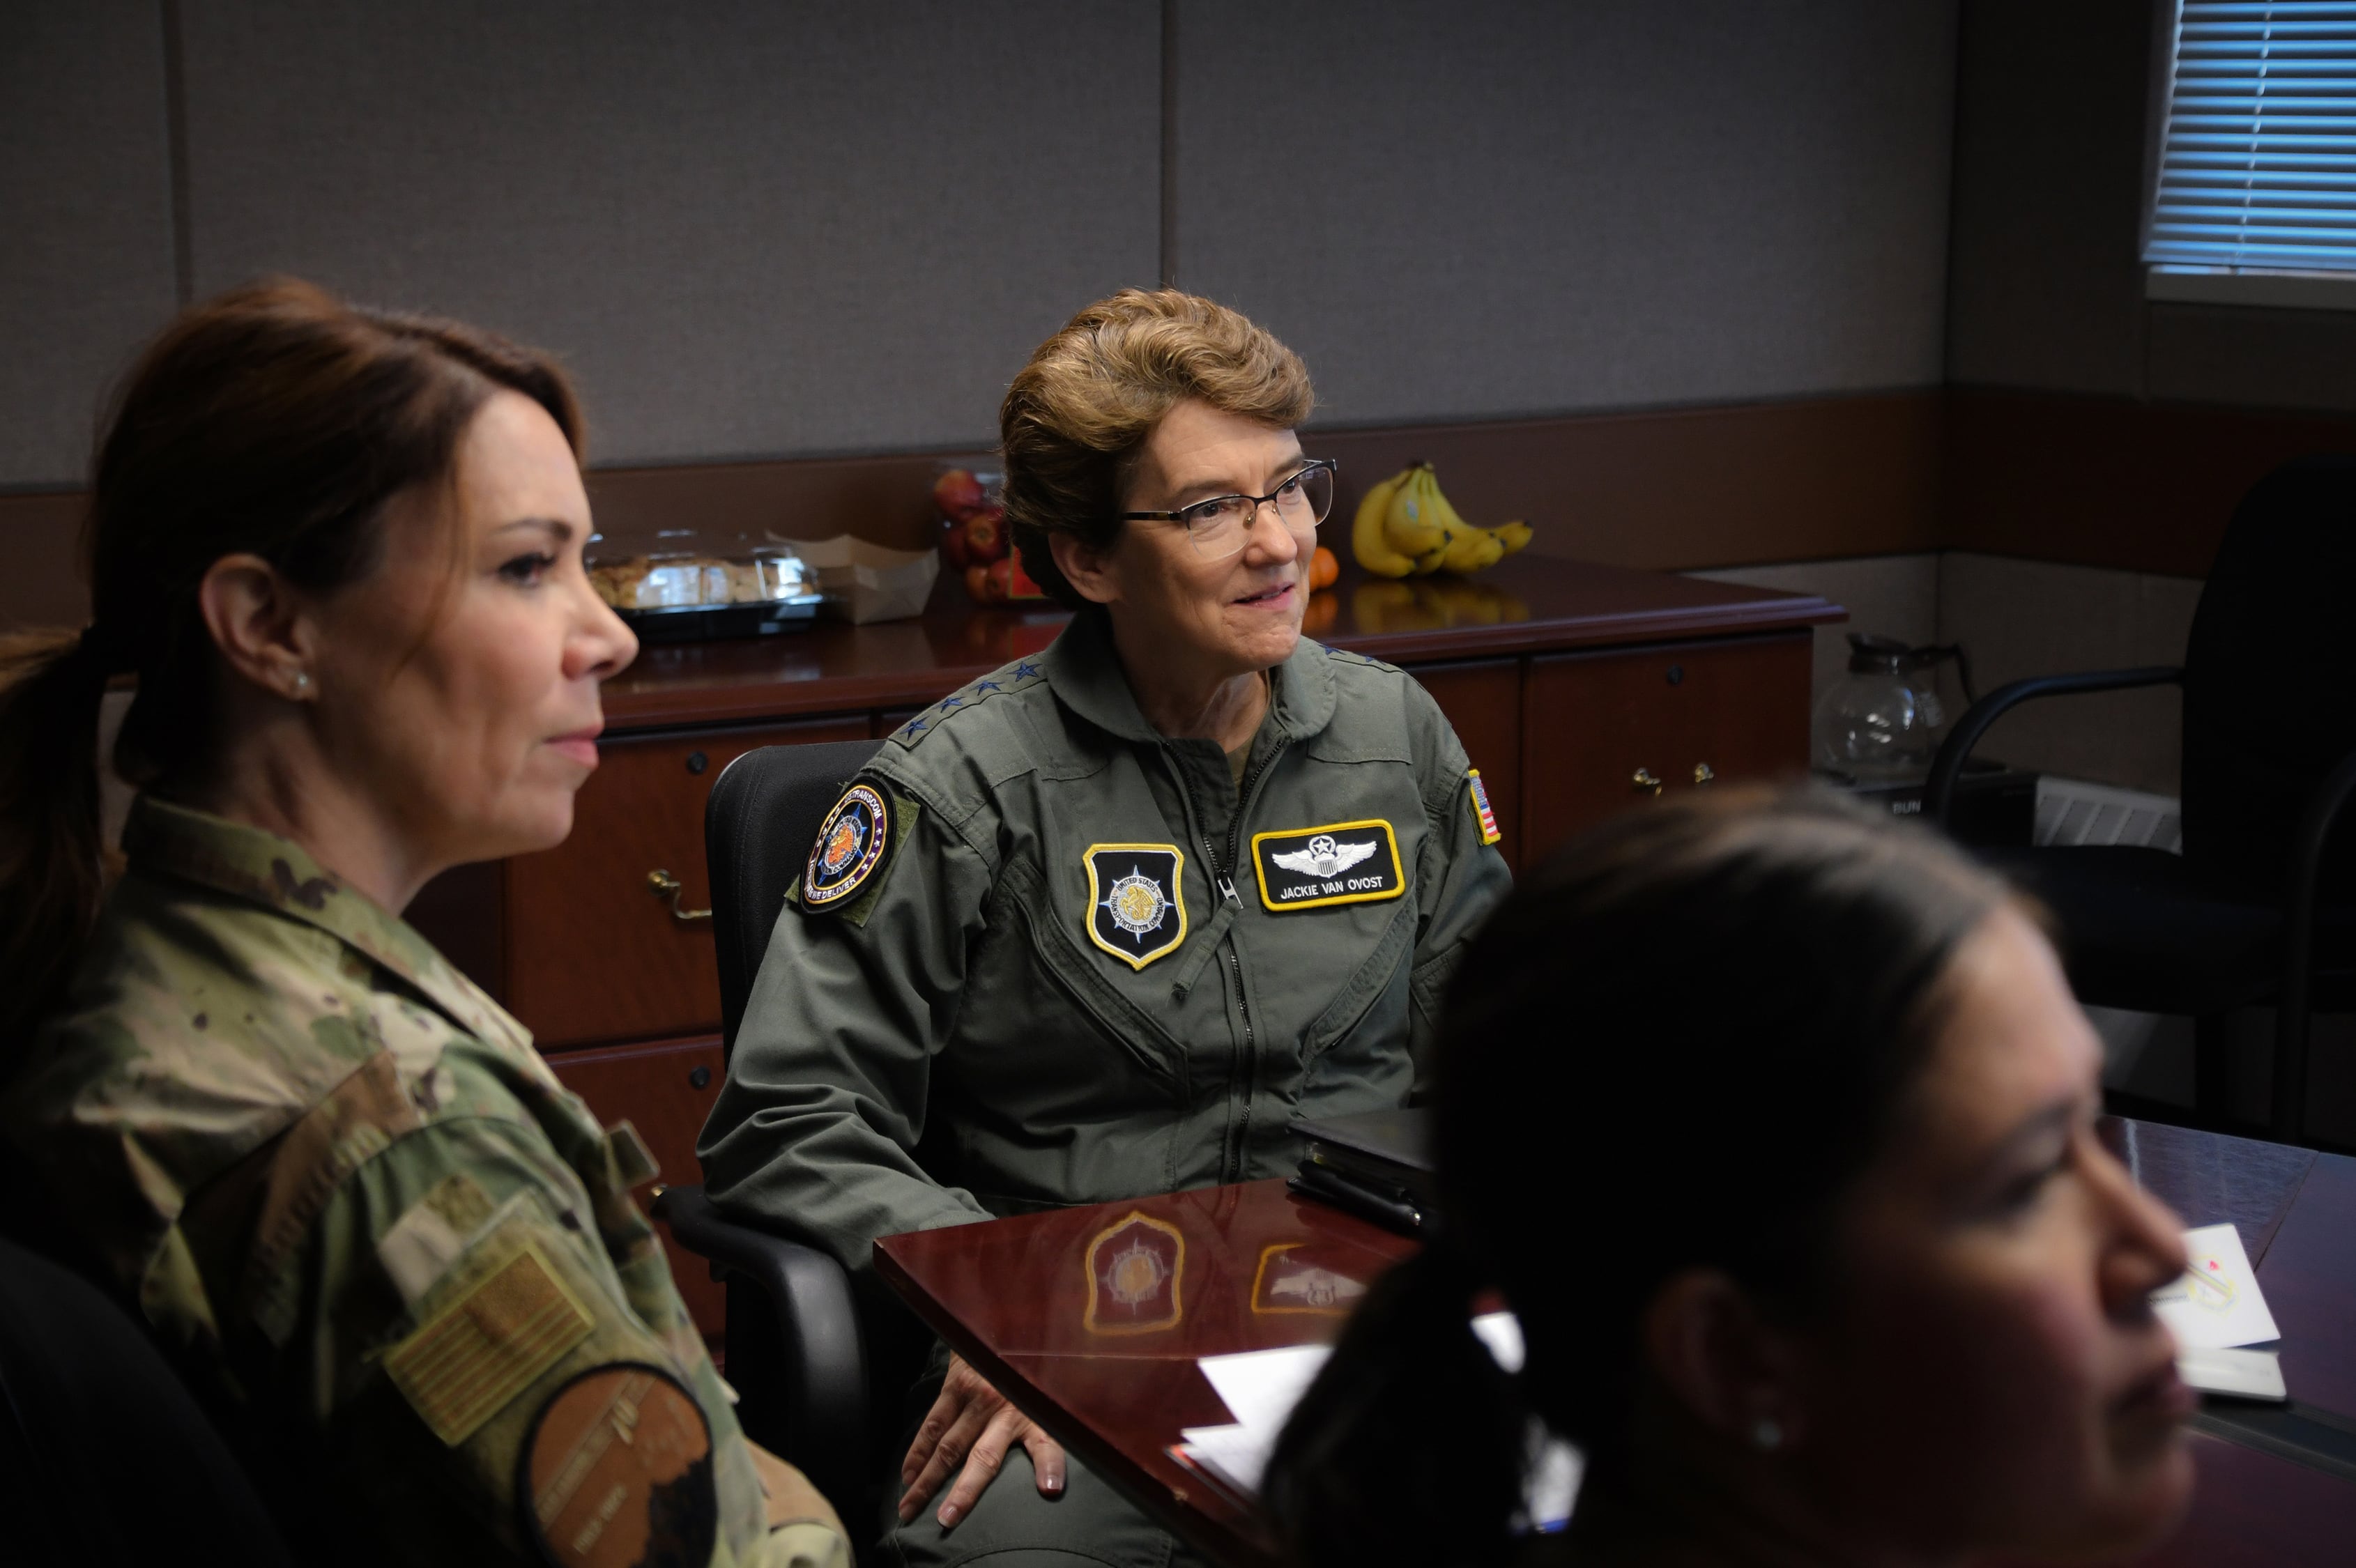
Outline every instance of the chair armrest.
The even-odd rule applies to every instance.
[[[2284,965],[2277,1001],[2277,1036],[2274,1067],[2272,1132],[2276,1140],[2296,1144],[2303,1135],[2304,1105],[2310,1028],[2309,989],[2314,923],[2322,857],[2343,808],[2356,789],[2356,752],[2343,757],[2310,796],[2292,843],[2284,908]]]
[[[868,1383],[864,1350],[850,1276],[837,1259],[810,1246],[723,1215],[697,1185],[668,1187],[652,1207],[680,1243],[730,1277],[729,1370],[744,1403],[739,1413],[748,1434],[799,1467],[830,1496],[854,1496],[835,1487],[856,1485],[867,1448]],[[744,1284],[767,1308],[757,1324],[736,1322]]]
[[[2181,683],[2184,672],[2178,667],[2145,667],[2119,670],[2087,672],[2028,678],[2000,687],[1971,705],[1942,744],[1926,780],[1922,816],[1944,828],[1948,822],[1954,786],[1967,755],[1988,728],[2003,714],[2026,701],[2051,698]]]

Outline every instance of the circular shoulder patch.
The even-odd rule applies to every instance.
[[[852,785],[825,817],[811,848],[802,885],[803,902],[809,907],[824,908],[846,899],[859,890],[882,862],[890,832],[889,807],[881,791],[864,783]]]
[[[670,1375],[651,1366],[619,1362],[594,1368],[567,1382],[541,1407],[526,1434],[520,1456],[518,1494],[526,1529],[547,1563],[568,1568],[637,1568],[637,1564],[707,1563],[718,1539],[718,1505],[710,1426],[690,1392]]]

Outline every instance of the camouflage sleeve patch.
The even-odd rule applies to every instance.
[[[593,1331],[594,1318],[562,1280],[536,1241],[527,1241],[388,1351],[383,1363],[394,1386],[444,1445],[460,1445]]]
[[[467,1250],[498,1218],[489,1196],[463,1170],[443,1179],[395,1221],[377,1243],[378,1259],[406,1304],[412,1307],[457,1264]]]
[[[620,1189],[625,1191],[657,1179],[661,1173],[661,1165],[630,1121],[624,1119],[606,1129],[607,1143],[614,1158]]]

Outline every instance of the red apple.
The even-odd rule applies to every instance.
[[[966,589],[970,598],[977,603],[985,603],[990,602],[988,581],[989,567],[977,563],[969,565],[965,570],[964,578]]]
[[[960,468],[946,471],[937,480],[933,492],[936,502],[944,516],[956,520],[963,520],[986,505],[986,496],[982,485],[971,472]]]
[[[986,570],[986,590],[990,603],[1002,603],[1012,595],[1012,572],[1016,564],[1011,560],[1001,559],[991,563]]]
[[[943,528],[939,548],[952,569],[960,571],[972,563],[962,523],[948,523]]]
[[[970,560],[993,563],[1008,554],[1008,540],[1002,507],[990,507],[972,514],[963,524],[963,532]]]

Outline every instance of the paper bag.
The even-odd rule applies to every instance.
[[[790,541],[807,566],[815,572],[826,613],[859,624],[915,616],[923,613],[937,575],[940,558],[936,550],[911,551],[893,549],[846,534],[818,541]]]

